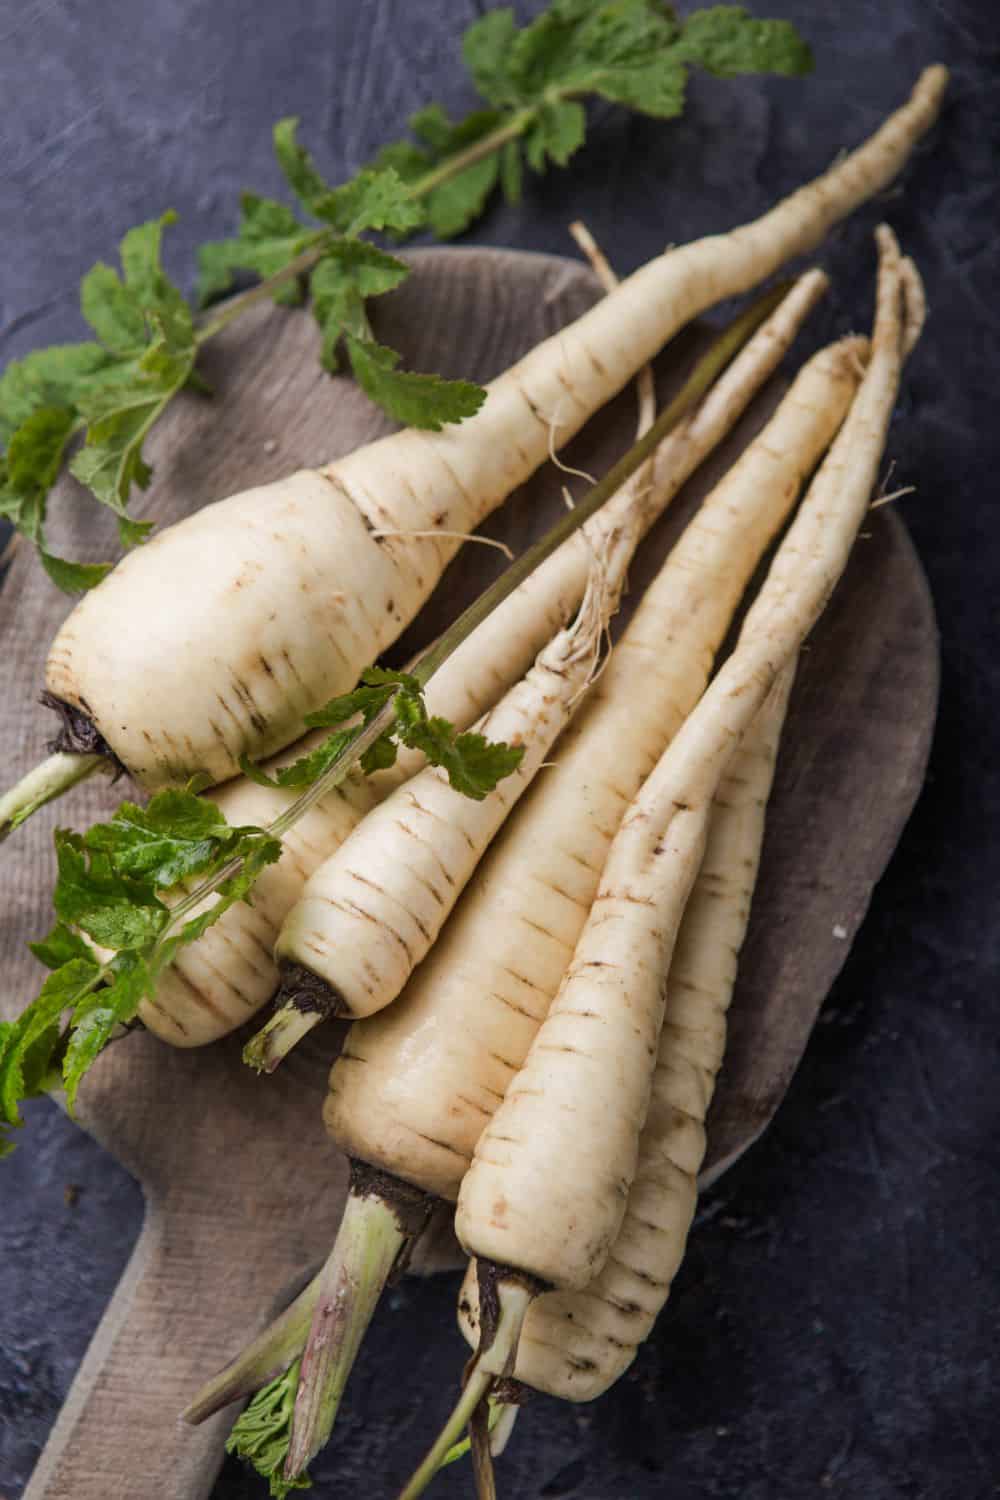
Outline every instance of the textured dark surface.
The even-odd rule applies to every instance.
[[[600,111],[589,147],[568,173],[531,186],[520,209],[498,209],[475,230],[480,241],[565,252],[565,220],[581,214],[624,270],[662,245],[744,219],[856,141],[904,94],[921,64],[940,58],[955,70],[946,118],[907,176],[906,187],[841,230],[825,256],[836,290],[812,338],[866,322],[871,302],[870,224],[887,214],[927,277],[933,320],[910,369],[891,445],[899,483],[917,483],[919,494],[903,502],[937,601],[945,653],[941,718],[927,789],[829,1004],[788,1100],[768,1135],[705,1202],[686,1268],[658,1333],[620,1388],[591,1409],[540,1402],[524,1414],[500,1478],[509,1499],[638,1500],[654,1496],[794,1500],[811,1494],[973,1500],[1000,1493],[1000,1442],[995,1421],[1000,1227],[997,827],[1000,796],[995,730],[1000,651],[995,584],[1000,547],[996,515],[997,155],[1000,144],[1000,23],[989,1],[903,0],[821,7],[800,3],[758,7],[796,18],[817,49],[817,75],[803,82],[695,83],[685,121],[662,126]],[[454,39],[478,8],[467,2],[262,4],[61,0],[17,6],[0,6],[0,359],[82,331],[74,308],[77,278],[132,222],[172,204],[182,214],[168,256],[179,277],[189,280],[192,246],[229,228],[238,187],[277,188],[267,137],[272,119],[294,111],[331,176],[352,170],[428,96],[464,105]],[[99,1150],[43,1104],[31,1112],[31,1144],[4,1166],[0,1238],[0,1496],[18,1496],[140,1225],[139,1191]],[[333,1444],[317,1471],[317,1493],[387,1495],[447,1402],[460,1347],[450,1332],[453,1286],[405,1286],[383,1310]],[[235,1468],[224,1470],[215,1496],[235,1500],[261,1493]],[[468,1475],[454,1470],[437,1485],[441,1496],[467,1494]],[[138,1438],[132,1495],[144,1495]]]

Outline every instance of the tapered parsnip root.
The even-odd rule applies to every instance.
[[[514,1377],[534,1389],[574,1401],[595,1400],[628,1368],[640,1343],[648,1337],[681,1262],[697,1199],[697,1178],[705,1151],[704,1123],[724,1053],[726,1021],[758,867],[765,814],[794,667],[786,666],[723,776],[711,810],[706,851],[679,930],[667,977],[667,998],[649,1107],[638,1148],[638,1164],[621,1226],[602,1270],[583,1291],[544,1294],[529,1309],[518,1347]],[[473,1348],[478,1343],[478,1279],[471,1265],[459,1298],[459,1325]]]
[[[398,996],[417,963],[426,956],[489,842],[533,778],[579,704],[598,665],[603,638],[618,604],[634,549],[642,533],[640,498],[650,492],[655,453],[612,498],[624,518],[613,532],[605,527],[598,541],[577,533],[591,550],[588,587],[575,620],[545,644],[529,673],[475,725],[482,736],[522,748],[522,760],[516,771],[476,805],[453,788],[441,768],[426,767],[390,796],[310,878],[301,897],[285,919],[274,951],[286,974],[275,1016],[245,1049],[244,1060],[269,1072],[306,1031],[331,1014],[361,1018],[382,1008]],[[655,418],[655,390],[650,366],[639,372],[637,440],[650,430]],[[607,291],[618,283],[592,239],[577,225],[577,233],[598,263]]]
[[[73,610],[52,646],[46,673],[48,687],[59,699],[87,713],[121,763],[147,788],[185,781],[196,771],[221,780],[236,774],[241,753],[260,759],[293,740],[306,713],[347,688],[419,610],[457,547],[453,538],[372,537],[372,532],[469,532],[547,457],[550,415],[559,410],[563,443],[689,320],[719,300],[754,287],[786,260],[814,247],[832,225],[893,178],[938,113],[947,75],[939,66],[925,71],[908,102],[863,146],[751,225],[669,252],[630,277],[617,291],[495,381],[479,414],[438,434],[404,430],[330,465],[219,502],[160,534],[128,556]],[[180,594],[199,602],[197,612],[177,606]]]
[[[823,287],[823,279],[811,274],[797,285],[732,366],[690,422],[659,451],[661,456],[667,448],[679,454],[678,463],[687,463],[692,453],[702,454],[706,444],[714,443],[745,407],[756,389],[769,374]],[[783,486],[789,480],[798,480],[800,470],[813,462],[837,422],[837,415],[827,409],[832,406],[843,412],[855,384],[855,373],[847,373],[847,389],[841,389],[841,360],[825,358],[814,365],[813,373],[804,378],[795,399],[802,408],[798,421],[792,420],[793,437],[803,444],[797,459],[781,460],[780,474],[784,475]],[[718,569],[725,553],[702,555],[702,563],[708,573],[697,586],[691,573],[699,558],[699,547],[689,544],[679,550],[679,564],[675,561],[675,581],[679,588],[678,619],[687,619],[688,605],[694,615],[701,615],[699,586],[712,596],[721,584],[710,568]],[[442,1119],[442,1132],[438,1147],[448,1152],[448,1141],[456,1114],[463,1127],[458,1140],[465,1148],[465,1154],[454,1155],[457,1171],[447,1195],[453,1198],[475,1141],[474,1135],[465,1144],[469,1113],[450,1110],[451,1119]],[[459,1036],[444,1016],[445,1026],[436,1033],[442,1055],[430,1072],[429,1085],[433,1092],[443,1064],[446,1071],[441,1086],[454,1086],[448,1069],[447,1052]],[[745,460],[744,504],[760,504],[754,497],[754,481],[765,479],[765,471],[757,469],[752,458]],[[656,618],[633,628],[644,631],[650,642],[658,639]],[[507,1025],[511,1017],[502,999],[490,999],[490,1004],[499,1005],[498,1025]],[[758,545],[763,547],[763,538],[777,521],[772,513],[771,523],[760,522],[756,532]],[[730,579],[723,588],[735,600],[742,588],[742,581]],[[728,489],[719,503],[725,505],[720,514],[729,513],[736,491]],[[471,971],[469,993],[481,992],[481,980]],[[474,1094],[481,1095],[492,1108],[500,1095],[491,1096],[477,1087]],[[478,1106],[473,1121],[480,1128],[487,1111]],[[529,1034],[518,1034],[517,1045],[525,1051],[530,1039]],[[726,622],[715,619],[709,628],[721,634]],[[421,1184],[421,1172],[416,1169],[413,1180],[423,1187],[436,1187],[436,1182]],[[691,640],[683,636],[671,649],[682,650]],[[780,514],[790,498],[785,495],[778,504],[775,513]],[[774,444],[775,432],[768,429],[761,441],[768,439]],[[622,516],[621,532],[628,536],[627,516]],[[367,1113],[367,1102],[361,1087],[361,1112]],[[376,1094],[372,1101],[372,1109],[382,1109]],[[705,639],[704,633],[694,635],[693,640]],[[769,502],[764,501],[763,510],[769,514]],[[473,928],[471,933],[475,943],[478,929]],[[396,1157],[390,1156],[390,1166],[396,1165]],[[743,541],[748,523],[744,516]],[[710,515],[706,525],[711,532],[712,524]],[[468,957],[485,957],[481,951]],[[820,432],[813,428],[818,419],[820,423]],[[747,566],[747,573],[754,567],[752,561]],[[775,448],[770,447],[774,463]],[[823,414],[817,419],[816,410]],[[673,700],[670,692],[666,700]],[[474,1083],[474,1074],[468,1078]]]
[[[690,417],[656,449],[648,484],[624,487],[472,633],[428,683],[428,709],[464,729],[474,722],[526,671],[545,642],[568,623],[581,602],[593,559],[618,533],[625,537],[636,527],[639,540],[662,515],[676,493],[731,429],[782,359],[811,310],[830,285],[824,272],[812,269],[797,280],[781,303],[719,378]],[[380,790],[403,782],[423,765],[420,753],[403,748],[392,770],[376,773],[373,779]]]
[[[396,1006],[355,1027],[333,1072],[325,1112],[328,1130],[349,1156],[371,1163],[431,1195],[454,1199],[477,1139],[524,1056],[562,977],[595,892],[604,858],[622,812],[670,735],[702,691],[714,652],[761,552],[792,504],[803,476],[822,454],[855,392],[865,341],[849,340],[815,357],[797,379],[778,413],[706,502],[644,598],[551,772],[542,797],[533,792],[504,832],[434,949],[417,969]]]
[[[601,869],[625,808],[704,690],[716,651],[761,556],[793,505],[801,483],[826,449],[858,386],[858,363],[868,345],[852,338],[818,354],[802,370],[770,422],[705,501],[647,591],[597,684],[556,752],[556,761],[495,840],[471,888],[394,1006],[352,1029],[333,1073],[325,1110],[326,1126],[342,1149],[447,1199],[455,1198],[479,1135],[522,1063],[563,977],[598,887]]]
[[[879,249],[877,313],[871,360],[852,408],[777,555],[744,624],[736,648],[663,755],[626,814],[612,845],[593,907],[555,1002],[532,1043],[526,1062],[481,1135],[458,1199],[455,1230],[468,1253],[496,1265],[499,1280],[526,1275],[559,1290],[581,1291],[602,1270],[619,1229],[636,1169],[658,1041],[650,1049],[647,1035],[662,1020],[665,980],[672,944],[693,879],[697,834],[704,836],[712,801],[729,760],[827,602],[870,501],[913,322],[905,305],[914,295],[893,234],[884,224],[876,231]],[[480,1300],[481,1346],[472,1368],[509,1374],[516,1350],[505,1349],[503,1369],[496,1369],[485,1304]],[[411,1500],[423,1486],[413,1483],[404,1493]],[[491,1274],[479,1265],[481,1289]],[[698,1104],[690,1091],[682,1108]]]

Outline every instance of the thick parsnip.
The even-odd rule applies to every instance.
[[[667,977],[667,999],[648,1111],[639,1141],[638,1163],[621,1226],[601,1272],[582,1290],[543,1294],[529,1309],[518,1346],[514,1378],[532,1388],[570,1400],[587,1402],[599,1396],[627,1369],[666,1300],[683,1254],[697,1199],[697,1179],[705,1151],[705,1120],[725,1048],[726,1018],[750,910],[778,746],[794,672],[793,663],[785,668],[723,775],[711,809],[706,850],[680,926]],[[459,1297],[459,1325],[473,1348],[479,1341],[478,1277],[471,1266]]]
[[[464,728],[530,664],[532,647],[536,650],[570,620],[579,605],[595,554],[615,545],[627,545],[648,530],[684,482],[727,433],[786,352],[800,326],[828,284],[824,273],[812,270],[800,278],[691,415],[654,453],[651,473],[643,482],[626,485],[507,599],[432,676],[425,691],[428,710]],[[280,862],[263,873],[253,905],[237,903],[166,971],[158,986],[155,1002],[143,1002],[141,1017],[160,1037],[179,1045],[201,1045],[215,1040],[248,1019],[272,997],[280,979],[272,953],[280,926],[312,873],[354,827],[368,808],[421,768],[422,756],[403,748],[393,769],[376,773],[363,784],[353,775],[288,833]],[[213,795],[230,822],[266,825],[289,805],[290,791],[259,786],[240,776]],[[270,769],[299,757],[319,734],[276,757]]]
[[[219,781],[236,774],[241,753],[259,757],[279,750],[298,734],[304,714],[346,689],[416,613],[458,545],[451,533],[467,533],[547,457],[553,414],[563,443],[686,323],[702,310],[763,280],[784,261],[815,246],[832,224],[890,181],[937,114],[946,81],[944,68],[926,70],[908,102],[864,145],[752,224],[668,252],[633,275],[613,294],[495,380],[478,415],[439,433],[403,430],[328,466],[221,501],[160,534],[125,558],[72,612],[52,646],[46,676],[49,690],[94,725],[109,751],[148,789],[185,780],[197,771]],[[429,530],[440,537],[398,535]]]
[[[525,747],[521,766],[479,805],[456,793],[440,770],[427,767],[396,792],[312,874],[301,896],[284,921],[275,951],[286,973],[282,996],[286,1007],[266,1029],[253,1056],[263,1066],[274,1066],[291,1041],[328,1014],[368,1017],[394,1000],[433,944],[486,847],[577,708],[598,655],[600,636],[617,604],[634,551],[651,512],[662,510],[664,492],[677,489],[678,475],[656,485],[654,477],[641,469],[629,485],[633,498],[617,524],[605,524],[583,543],[592,547],[590,609],[542,650],[533,669],[476,727],[486,736]],[[710,425],[695,418],[659,449],[656,466],[662,473],[675,452],[683,475],[705,441],[699,436]],[[816,284],[810,275],[794,290],[784,314],[794,320],[815,294]],[[301,992],[306,1002],[296,1014],[294,997]]]

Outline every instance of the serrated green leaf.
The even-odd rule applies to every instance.
[[[74,957],[53,971],[46,980],[38,996],[13,1023],[6,1023],[0,1032],[0,1120],[11,1126],[23,1124],[19,1104],[31,1094],[41,1075],[47,1071],[49,1061],[58,1040],[58,1023],[64,1011],[77,1005],[95,986],[101,973],[100,966],[93,957]],[[37,1048],[49,1048],[49,1058],[40,1057]]]
[[[539,110],[535,123],[525,138],[525,152],[528,163],[536,172],[544,170],[547,159],[563,167],[584,141],[586,126],[586,118],[583,106],[574,100],[543,105]]]
[[[44,548],[39,548],[39,555],[46,573],[62,591],[69,594],[82,593],[94,587],[104,579],[112,569],[113,563],[102,563],[92,564],[75,562],[52,554]]]
[[[296,1360],[288,1370],[257,1392],[235,1423],[226,1444],[226,1452],[244,1460],[269,1482],[269,1493],[273,1500],[284,1500],[290,1492],[311,1487],[311,1481],[306,1473],[291,1481],[284,1480],[283,1469],[287,1458],[291,1432],[291,1423],[302,1360]]]
[[[279,165],[293,191],[307,209],[317,217],[323,218],[322,205],[331,190],[318,171],[308,151],[297,142],[299,120],[294,117],[286,117],[276,123],[273,129],[273,145]]]
[[[99,261],[84,277],[81,283],[81,309],[85,318],[104,345],[112,352],[131,355],[141,350],[146,341],[146,316],[138,297],[126,287],[112,267]]]
[[[147,882],[158,889],[167,889],[204,870],[222,847],[228,849],[239,832],[228,825],[224,816],[214,803],[181,789],[166,789],[155,794],[146,808],[126,801],[120,805],[110,821],[92,826],[84,836],[85,848],[106,854],[118,873],[131,879]]]
[[[310,286],[313,311],[323,332],[322,362],[329,371],[337,368],[336,346],[345,331],[363,339],[371,336],[364,305],[366,297],[381,294],[397,286],[409,273],[409,268],[401,261],[370,243],[360,240],[340,239],[332,242],[311,275]]]
[[[89,1068],[119,1027],[133,1020],[144,997],[152,993],[153,981],[146,962],[136,953],[121,953],[113,961],[111,982],[83,996],[74,1008],[65,1048],[62,1073],[68,1107],[72,1115],[79,1086]]]
[[[57,830],[55,836],[58,876],[53,896],[53,904],[58,917],[66,924],[79,928],[103,947],[118,950],[137,947],[157,936],[168,920],[169,911],[157,897],[152,883],[127,878],[117,871],[105,853],[88,849],[82,836],[67,830]]]
[[[355,237],[366,230],[386,230],[396,233],[405,233],[417,227],[423,220],[424,212],[420,204],[413,199],[406,184],[393,167],[379,169],[365,168],[345,185],[329,191],[323,203],[322,217],[341,236]]]
[[[244,192],[241,197],[241,218],[236,238],[202,245],[198,252],[199,270],[198,301],[203,306],[229,290],[232,286],[234,273],[239,270],[253,272],[265,279],[277,273],[318,238],[317,231],[299,222],[292,210],[278,201]],[[298,283],[292,282],[275,291],[274,300],[290,306],[303,300]]]
[[[60,345],[37,351],[9,364],[0,378],[0,441],[7,443],[13,434],[37,409],[45,407],[76,407],[79,394],[96,380],[104,380],[115,361],[109,352],[96,343],[81,343],[73,345]]]
[[[515,771],[523,758],[525,748],[492,741],[477,733],[457,734],[449,721],[439,717],[415,717],[400,726],[398,732],[402,743],[423,752],[429,763],[445,770],[452,786],[456,791],[477,801],[483,800],[496,786],[499,781]]]
[[[462,48],[463,59],[481,96],[498,107],[517,101],[517,93],[511,82],[507,69],[507,63],[511,47],[517,34],[517,27],[513,9],[502,7],[488,12],[468,28],[463,37]]]
[[[57,969],[75,958],[93,959],[93,951],[80,936],[62,922],[57,922],[45,939],[28,944],[29,949],[39,961],[51,970]]]
[[[774,73],[794,76],[809,73],[814,65],[812,52],[791,23],[783,20],[758,20],[748,14],[742,7],[723,5],[696,12],[686,20],[676,51],[680,61],[696,63],[717,77],[731,77],[746,73]]]
[[[436,375],[396,370],[399,354],[383,345],[362,341],[347,335],[346,342],[353,371],[359,383],[372,400],[404,425],[437,431],[443,424],[460,421],[477,412],[487,393],[480,387],[465,381],[447,381]]]
[[[77,424],[77,418],[72,409],[61,407],[40,407],[31,413],[11,435],[0,473],[0,511],[26,536],[38,546],[42,543],[48,493],[58,474],[67,444]]]

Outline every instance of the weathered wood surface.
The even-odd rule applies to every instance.
[[[229,1422],[225,1414],[197,1430],[181,1429],[175,1417],[200,1381],[262,1321],[329,1246],[342,1201],[345,1168],[324,1140],[317,1110],[331,1038],[295,1054],[273,1080],[257,1081],[239,1062],[242,1037],[200,1052],[176,1052],[144,1034],[114,1046],[94,1069],[79,1097],[78,1120],[144,1185],[147,1219],[125,1276],[96,1335],[27,1493],[29,1500],[116,1500],[131,1494],[126,1456],[141,1448],[146,1493],[196,1500],[210,1492]],[[753,1141],[773,1116],[922,782],[937,696],[937,636],[926,584],[905,530],[889,508],[875,512],[799,673],[774,792],[761,876],[733,1009],[730,1048],[712,1112],[708,1172],[715,1176]],[[164,523],[244,486],[344,452],[382,432],[386,423],[350,382],[320,374],[315,329],[305,314],[263,309],[238,322],[208,351],[204,371],[219,391],[213,402],[184,397],[150,443],[157,479],[135,509]],[[418,254],[414,278],[379,307],[379,328],[413,366],[485,379],[591,302],[597,294],[590,272],[563,260],[498,251],[445,250]],[[11,1015],[33,994],[41,972],[23,945],[50,922],[51,828],[58,822],[82,825],[111,810],[123,790],[98,779],[40,815],[6,845],[0,935],[5,979],[0,1012]],[[37,761],[50,726],[36,699],[47,644],[67,605],[22,551],[0,595],[7,709],[0,724],[0,763],[11,782]],[[448,572],[426,615],[395,655],[436,631],[502,565],[493,549],[469,547]],[[485,529],[519,548],[536,535],[560,507],[562,477],[550,470],[530,484]],[[113,526],[65,487],[51,533],[59,551],[99,559],[113,548]],[[628,442],[634,417],[632,398],[625,395],[568,450],[568,462],[596,472]],[[633,570],[633,599],[660,561],[705,479],[682,497],[645,546]],[[774,403],[776,382],[724,451],[730,458]],[[690,335],[660,363],[663,388],[697,342]],[[430,1264],[446,1263],[452,1251],[443,1237]],[[179,588],[178,609],[197,607]]]

